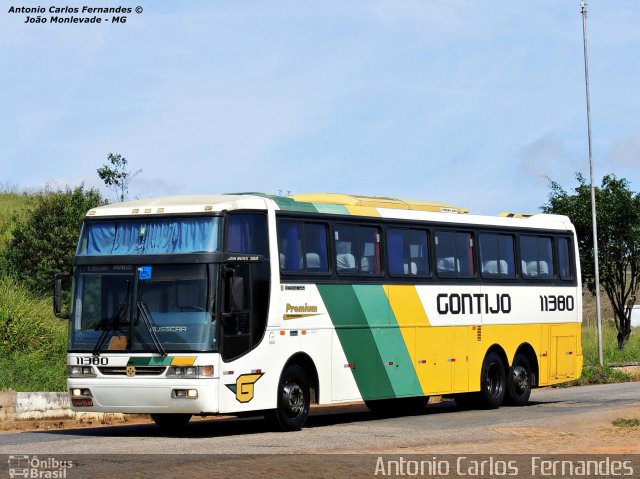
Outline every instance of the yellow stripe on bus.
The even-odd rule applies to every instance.
[[[389,285],[384,288],[393,312],[403,337],[410,357],[415,368],[420,386],[423,392],[428,392],[427,381],[426,358],[418,357],[418,351],[425,348],[417,348],[417,337],[424,337],[424,335],[418,333],[424,328],[430,326],[428,318],[414,285]]]
[[[171,364],[173,366],[191,366],[195,363],[196,357],[194,356],[175,356],[177,357],[173,357]]]
[[[380,217],[380,215],[376,208],[367,206],[344,205],[351,215],[360,216]]]

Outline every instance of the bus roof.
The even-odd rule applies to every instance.
[[[143,199],[111,204],[91,209],[87,214],[88,217],[113,216],[125,216],[151,214],[173,214],[221,212],[225,210],[244,209],[267,209],[269,201],[265,198],[255,195],[240,194],[236,195],[229,194],[221,195],[197,195],[171,196]]]
[[[211,213],[241,209],[265,210],[271,208],[284,211],[341,215],[379,217],[423,221],[429,221],[466,224],[480,224],[500,226],[518,226],[532,228],[573,230],[570,220],[565,216],[542,214],[501,213],[496,216],[488,216],[468,214],[469,210],[444,203],[440,203],[375,196],[368,196],[333,193],[320,193],[298,194],[287,197],[254,192],[213,195],[170,196],[116,203],[91,209],[88,213],[87,217],[128,216],[142,215]]]
[[[370,196],[346,194],[334,193],[314,193],[312,194],[301,194],[293,195],[289,198],[299,201],[316,203],[337,204],[348,206],[398,209],[422,211],[441,212],[465,214],[469,212],[467,208],[459,208],[449,204],[395,198],[379,196]]]

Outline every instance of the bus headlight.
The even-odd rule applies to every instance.
[[[214,369],[212,365],[207,365],[203,366],[172,366],[168,368],[166,373],[166,377],[171,378],[190,378],[209,377],[213,377],[213,373]]]
[[[173,389],[172,392],[171,396],[172,398],[181,399],[197,399],[198,397],[198,391],[195,389]]]
[[[95,377],[96,375],[93,369],[93,367],[89,366],[68,366],[68,377],[74,378],[83,377]]]
[[[69,391],[72,398],[83,397],[92,397],[92,394],[89,388],[74,388]]]

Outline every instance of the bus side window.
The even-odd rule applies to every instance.
[[[261,213],[241,213],[228,215],[227,222],[226,251],[232,253],[257,254],[262,255],[268,260],[268,245],[267,222],[266,215]]]
[[[335,233],[335,241],[336,267],[338,272],[354,272],[356,269],[356,255],[359,255],[358,249],[357,232],[357,228],[344,225],[336,226]]]
[[[298,272],[317,273],[325,273],[329,272],[328,265],[327,228],[325,224],[296,221],[278,220],[278,246],[281,271],[294,273]]]
[[[280,262],[280,269],[284,272],[298,272],[303,269],[302,234],[302,222],[278,221],[278,242]]]
[[[555,276],[554,267],[552,241],[550,237],[527,235],[520,235],[520,253],[522,269],[522,276],[525,278],[551,278]]]
[[[512,235],[487,233],[480,233],[479,238],[480,264],[481,272],[483,277],[492,277],[513,278],[515,275],[515,264],[514,241]]]
[[[403,229],[397,228],[388,228],[387,233],[388,267],[390,275],[395,275],[424,276],[429,274],[428,236],[426,230]]]
[[[455,231],[440,231],[435,232],[434,238],[436,261],[436,268],[438,276],[443,277],[466,278],[475,276],[473,245],[473,237],[471,233]]]
[[[571,260],[571,248],[570,243],[568,238],[564,237],[560,237],[557,241],[558,253],[559,268],[560,278],[564,280],[571,280],[574,278],[572,269]]]
[[[344,225],[337,225],[335,228],[335,240],[336,266],[338,273],[373,274],[380,274],[382,270],[381,263],[380,240],[380,230],[376,227]]]
[[[325,273],[329,271],[328,260],[327,233],[327,227],[325,224],[311,223],[305,223],[304,231],[305,239],[305,263],[307,272],[314,273],[314,272]]]

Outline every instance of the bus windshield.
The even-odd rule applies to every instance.
[[[85,222],[77,251],[77,256],[128,255],[215,252],[220,250],[221,217],[194,217],[193,218],[129,219]]]
[[[75,278],[76,284],[72,318],[70,351],[91,351],[95,353],[120,351],[165,353],[169,352],[212,351],[217,349],[215,329],[215,305],[216,277],[211,266],[200,264],[155,264],[151,266],[140,265],[83,266],[76,268]]]

